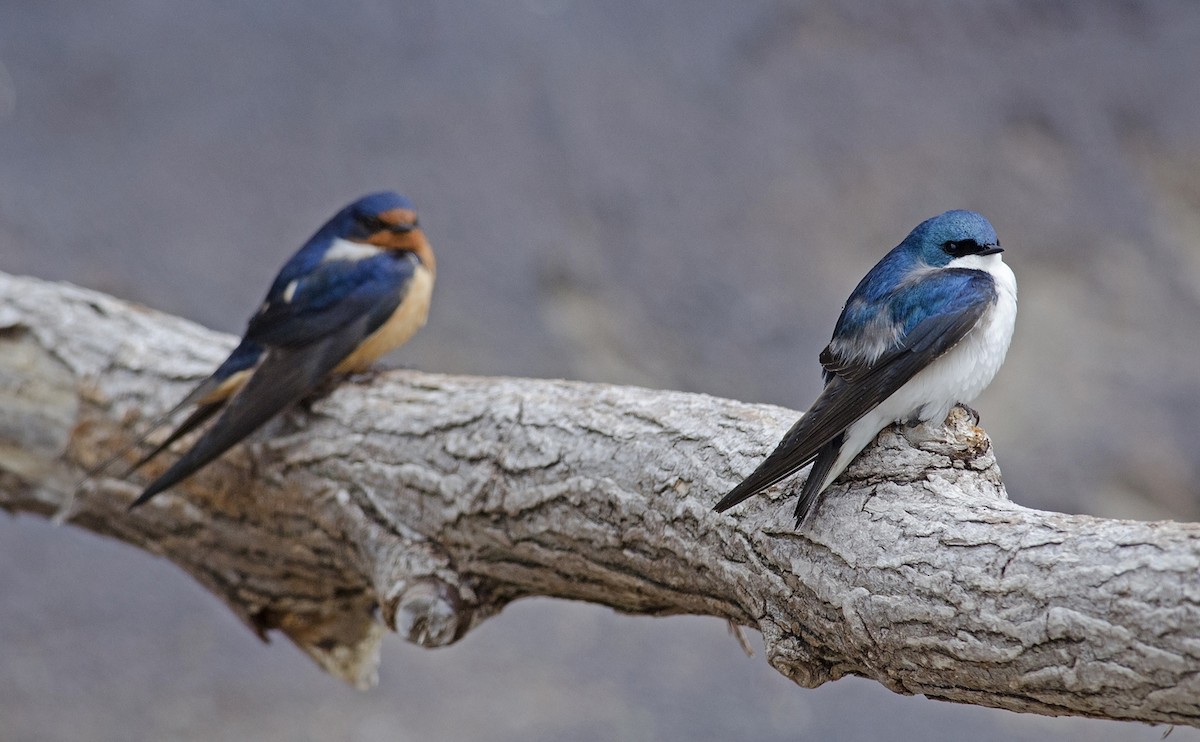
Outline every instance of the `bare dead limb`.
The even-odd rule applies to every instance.
[[[851,673],[873,678],[897,692],[1029,712],[1200,725],[1200,528],[1191,524],[1117,521],[1033,511],[1007,501],[987,436],[958,410],[946,428],[887,431],[848,472],[804,531],[793,529],[786,489],[755,499],[728,516],[710,513],[711,504],[770,449],[797,412],[699,395],[559,381],[462,377],[395,371],[352,380],[298,410],[169,494],[130,515],[124,510],[143,482],[102,478],[75,489],[83,471],[123,445],[221,359],[232,339],[93,292],[0,274],[0,508],[52,517],[127,541],[172,560],[217,594],[256,632],[279,629],[330,671],[360,686],[373,681],[383,623],[426,647],[448,644],[517,597],[539,595],[588,600],[632,613],[714,615],[763,632],[769,663],[799,684],[810,687]]]

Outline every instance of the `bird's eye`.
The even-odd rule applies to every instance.
[[[383,231],[388,231],[398,233],[403,233],[410,232],[419,225],[415,217],[411,223],[397,223],[385,220],[378,216],[373,214],[365,214],[359,216],[358,222],[370,233],[375,233]]]
[[[958,257],[977,253],[981,251],[980,245],[973,239],[966,239],[957,241],[948,241],[942,244],[942,248],[946,253],[954,257]]]
[[[364,214],[359,217],[359,223],[371,233],[381,231],[387,228],[387,224],[380,218],[373,214]]]

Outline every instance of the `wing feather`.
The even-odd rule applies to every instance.
[[[270,348],[258,368],[238,393],[229,400],[222,413],[193,446],[159,477],[150,484],[129,507],[134,508],[182,480],[219,456],[284,409],[304,396],[320,383],[323,378],[371,332],[372,315],[368,312],[347,328],[301,348]]]
[[[269,347],[263,359],[250,378],[226,404],[221,414],[212,425],[188,451],[143,491],[130,507],[136,507],[190,475],[226,451],[284,409],[310,392],[346,357],[387,320],[401,303],[404,294],[393,285],[391,291],[383,291],[377,286],[352,298],[356,314],[333,325],[335,329],[303,345]],[[289,323],[304,325],[299,317],[291,317]],[[347,314],[339,306],[334,311],[340,315]],[[255,342],[263,342],[260,335],[254,338]],[[285,328],[287,323],[275,326]]]

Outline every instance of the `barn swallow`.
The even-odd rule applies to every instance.
[[[393,192],[381,192],[365,196],[345,207],[326,223],[284,264],[257,312],[251,318],[241,342],[219,368],[149,429],[148,435],[184,409],[195,405],[195,409],[170,435],[129,469],[136,470],[171,444],[215,415],[215,420],[188,451],[145,489],[130,506],[131,510],[200,469],[315,388],[328,376],[364,370],[381,356],[405,343],[426,322],[436,270],[434,255],[420,227],[411,201]]]
[[[807,413],[789,430],[773,452],[752,473],[718,502],[713,509],[721,513],[813,462],[813,466],[802,487],[795,513],[798,528],[814,510],[821,494],[884,427],[897,422],[943,421],[955,403],[968,404],[990,383],[1004,360],[1013,332],[1016,314],[1016,278],[1002,259],[1000,243],[991,224],[976,212],[952,210],[923,222],[866,274],[851,294],[838,319],[830,342],[819,356],[826,385]]]

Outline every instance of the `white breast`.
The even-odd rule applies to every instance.
[[[839,457],[822,486],[827,487],[883,428],[894,422],[913,420],[943,420],[956,403],[970,403],[992,380],[1002,364],[1011,340],[1016,318],[1016,281],[1011,269],[996,255],[972,257],[968,265],[964,260],[961,266],[989,272],[995,281],[998,298],[973,329],[953,348],[921,371],[877,407],[847,429]]]
[[[1016,281],[1011,269],[996,255],[976,256],[956,262],[955,266],[985,271],[994,278],[997,294],[996,301],[969,333],[953,348],[920,372],[884,403],[895,414],[897,419],[941,420],[956,403],[970,403],[990,384],[1003,362],[1013,334],[1016,315]]]

